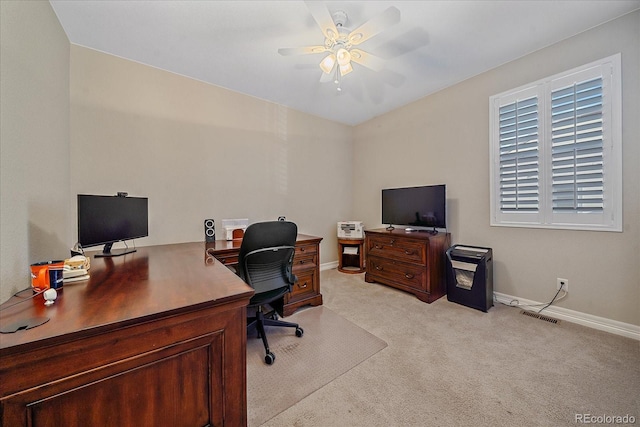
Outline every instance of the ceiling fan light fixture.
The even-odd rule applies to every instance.
[[[333,69],[336,62],[336,55],[332,53],[331,53],[324,58],[319,65],[323,72],[330,74]]]
[[[336,56],[338,64],[342,66],[345,66],[350,63],[351,59],[351,55],[347,49],[343,48],[339,48],[336,53]]]
[[[343,77],[344,76],[348,74],[353,71],[353,69],[351,63],[347,63],[346,65],[339,65],[340,73]]]
[[[348,19],[346,12],[339,10],[332,14],[327,8],[318,1],[304,0],[313,18],[321,29],[324,36],[324,45],[295,48],[282,48],[277,51],[284,56],[299,54],[325,54],[319,65],[323,73],[319,82],[334,80],[340,92],[341,77],[353,72],[353,62],[375,71],[379,71],[382,67],[382,59],[356,48],[360,44],[381,32],[387,27],[400,22],[400,11],[393,5],[380,14],[362,24],[352,32],[346,26]]]

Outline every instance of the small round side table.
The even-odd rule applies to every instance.
[[[338,271],[346,273],[355,274],[364,272],[365,270],[364,259],[365,261],[364,252],[364,238],[352,239],[344,239],[338,238],[338,254],[339,260]]]

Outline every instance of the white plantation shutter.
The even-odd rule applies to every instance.
[[[500,209],[504,212],[527,211],[537,212],[539,206],[538,131],[538,103],[537,96],[503,105],[499,109],[499,131]]]
[[[619,54],[490,98],[491,134],[491,225],[622,231],[622,184],[620,58]]]
[[[552,162],[552,207],[554,212],[600,213],[604,210],[603,161],[603,111],[602,77],[583,82],[575,83],[568,87],[556,90],[551,93],[551,130]]]

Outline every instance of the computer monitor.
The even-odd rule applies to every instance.
[[[104,245],[103,252],[95,255],[104,257],[124,255],[128,253],[135,252],[135,248],[126,248],[112,251],[112,243],[140,238],[148,236],[148,199],[140,197],[90,195],[78,194],[77,199],[78,225],[78,242],[83,248],[95,246]]]

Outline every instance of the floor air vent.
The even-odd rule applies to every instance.
[[[542,315],[529,311],[521,310],[521,314],[531,317],[546,321],[550,323],[556,324],[560,323],[560,320],[549,317]]]

